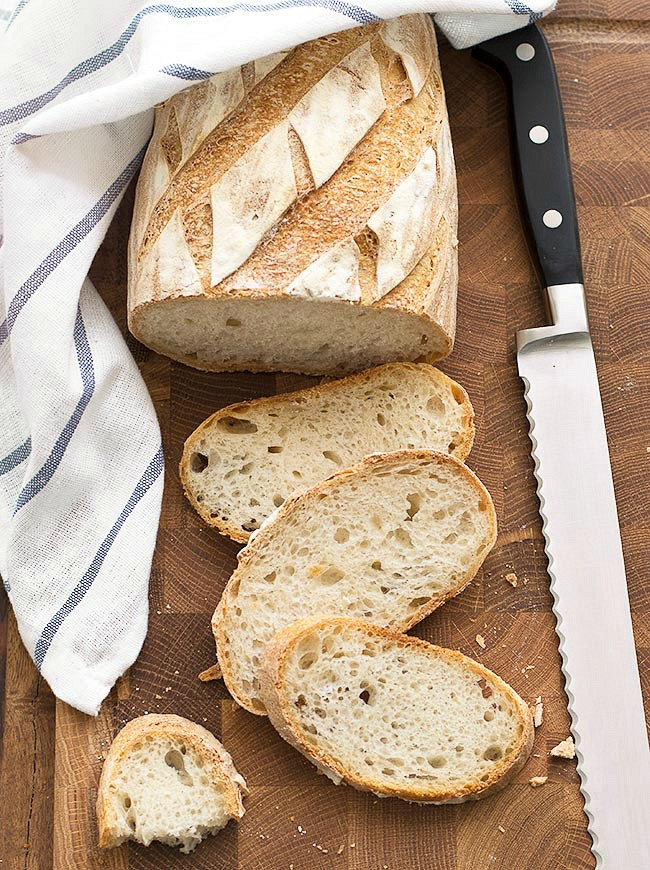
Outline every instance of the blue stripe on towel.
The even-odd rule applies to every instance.
[[[140,164],[146,150],[144,146],[86,215],[80,220],[40,264],[36,270],[19,289],[9,305],[5,321],[0,324],[0,346],[7,339],[21,310],[35,292],[66,257],[88,235],[107,213],[111,206],[127,186]]]
[[[529,16],[534,15],[533,10],[526,4],[520,0],[504,0],[513,13],[521,15],[527,15]]]
[[[39,493],[43,490],[54,474],[62,459],[85,410],[89,403],[95,389],[95,378],[93,358],[88,341],[80,307],[78,307],[73,335],[82,383],[82,393],[71,416],[56,441],[46,461],[20,492],[14,511],[14,515],[26,504]]]
[[[17,447],[0,461],[0,476],[7,474],[27,459],[31,452],[31,437],[28,437],[22,444]]]
[[[7,28],[11,25],[23,9],[28,4],[29,0],[19,0],[19,1],[10,16],[9,21]]]
[[[40,135],[23,133],[17,133],[11,140],[11,145],[19,145],[32,140],[40,138]]]
[[[0,111],[0,127],[25,118],[41,109],[53,100],[69,85],[101,69],[120,56],[135,33],[141,21],[147,16],[153,14],[165,14],[177,19],[223,16],[235,12],[266,12],[305,7],[310,8],[325,8],[349,18],[360,24],[375,22],[382,19],[358,5],[340,0],[278,0],[259,4],[244,2],[235,3],[227,7],[179,7],[168,4],[154,4],[143,8],[134,16],[128,26],[113,44],[95,55],[81,62],[68,72],[60,82],[47,91],[29,100]]]
[[[123,525],[136,506],[160,475],[164,467],[163,451],[161,446],[147,467],[119,516],[101,544],[90,565],[61,607],[44,628],[36,645],[34,655],[36,666],[40,669],[46,654],[57,632],[66,618],[83,599],[97,576],[110,549]]]
[[[193,81],[203,80],[209,78],[215,74],[215,73],[202,70],[181,64],[171,64],[161,68],[160,72],[179,78],[186,80]]]

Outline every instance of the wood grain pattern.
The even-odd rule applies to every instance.
[[[441,367],[467,387],[477,412],[477,440],[469,462],[492,492],[499,516],[499,540],[482,571],[466,591],[415,629],[417,636],[457,648],[493,668],[529,700],[544,698],[544,718],[531,759],[512,786],[492,798],[470,805],[435,808],[416,807],[335,787],[278,738],[269,724],[237,708],[220,682],[202,684],[196,676],[215,656],[208,618],[234,565],[237,547],[204,526],[183,498],[176,468],[184,439],[206,415],[227,403],[304,385],[308,379],[286,375],[219,375],[198,373],[156,355],[129,339],[159,414],[167,460],[163,516],[152,576],[150,630],[141,655],[94,721],[57,703],[22,649],[13,619],[5,612],[0,623],[0,649],[7,647],[0,794],[12,796],[2,808],[1,867],[109,870],[188,867],[215,870],[363,870],[471,870],[593,867],[574,763],[548,758],[548,750],[568,733],[568,718],[555,636],[521,386],[515,371],[514,331],[544,322],[542,303],[520,225],[509,162],[504,94],[496,75],[444,46],[442,60],[459,174],[461,277],[456,351]],[[650,590],[644,575],[650,560],[650,380],[647,305],[650,268],[650,110],[646,96],[650,70],[650,8],[644,0],[567,0],[545,25],[557,61],[572,151],[591,318],[608,429],[644,693],[650,693]],[[94,797],[102,755],[114,730],[145,711],[176,712],[198,721],[221,737],[251,786],[245,819],[200,846],[190,859],[162,846],[128,846],[100,855],[95,845]],[[126,199],[96,260],[91,276],[123,329],[125,324],[125,254],[132,196]],[[534,790],[527,782],[533,775],[548,775],[547,785]],[[512,571],[519,577],[516,589],[503,578]],[[476,644],[477,633],[486,639],[485,651]]]

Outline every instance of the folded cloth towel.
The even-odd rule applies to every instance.
[[[0,427],[0,570],[25,646],[57,696],[84,712],[95,714],[117,678],[135,660],[145,636],[148,612],[147,589],[163,487],[163,461],[158,424],[148,393],[116,325],[86,274],[124,191],[139,168],[152,126],[153,106],[199,79],[323,34],[409,12],[432,12],[454,46],[463,47],[528,23],[553,7],[552,0],[283,0],[172,0],[168,2],[61,0],[21,0],[12,9],[0,0],[0,17],[7,25],[0,39]]]

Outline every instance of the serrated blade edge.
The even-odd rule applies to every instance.
[[[540,509],[560,651],[586,815],[597,867],[618,868],[650,867],[650,818],[639,810],[650,787],[650,760],[633,638],[617,514],[594,358],[588,335],[559,337],[518,352],[518,364],[524,387]],[[599,722],[593,696],[601,689],[600,680],[619,704],[625,700],[626,714],[604,708]],[[615,746],[623,740],[634,756],[630,763],[616,756]],[[610,663],[597,645],[611,643]]]

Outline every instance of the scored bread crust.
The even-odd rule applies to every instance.
[[[451,455],[463,462],[471,451],[475,435],[474,412],[469,396],[463,387],[438,369],[426,363],[404,363],[385,364],[342,379],[288,393],[255,399],[227,406],[217,411],[204,421],[186,440],[179,467],[180,477],[184,492],[190,503],[207,524],[217,529],[219,533],[241,543],[246,543],[251,537],[240,526],[223,520],[219,515],[213,517],[210,509],[196,499],[190,484],[190,461],[194,446],[202,436],[217,420],[240,413],[247,413],[251,407],[259,409],[282,402],[288,404],[304,397],[308,400],[343,390],[346,385],[355,386],[371,383],[380,373],[407,368],[426,374],[433,383],[446,383],[452,391],[462,410],[461,436]]]
[[[509,685],[494,673],[477,662],[459,652],[434,645],[419,639],[356,619],[337,617],[313,616],[298,620],[278,631],[264,652],[260,672],[262,696],[272,723],[282,738],[308,758],[318,769],[336,782],[342,781],[360,790],[420,803],[460,803],[485,797],[498,791],[514,778],[524,765],[532,750],[534,738],[533,718],[529,707]],[[505,694],[518,714],[521,730],[510,752],[495,764],[487,781],[471,780],[462,783],[455,790],[406,784],[402,787],[391,787],[369,775],[362,778],[356,775],[342,763],[304,739],[301,729],[292,711],[292,705],[284,689],[283,668],[292,650],[300,640],[318,628],[334,628],[340,625],[355,628],[374,638],[390,640],[398,646],[419,650],[434,658],[459,662]]]
[[[171,98],[157,110],[154,131],[138,184],[129,250],[128,310],[130,331],[150,348],[199,369],[268,371],[284,367],[238,349],[236,357],[217,357],[166,334],[182,317],[178,302],[190,314],[195,301],[237,302],[242,314],[257,302],[281,323],[293,314],[296,302],[308,300],[311,320],[333,313],[347,323],[357,310],[382,311],[386,331],[394,325],[425,339],[426,346],[387,351],[385,357],[436,360],[451,352],[455,330],[457,273],[457,197],[454,161],[433,24],[428,15],[408,15],[401,18],[349,30],[296,47],[268,67],[268,74],[250,79],[250,65],[222,73]],[[260,238],[248,258],[226,277],[211,275],[215,213],[210,191],[269,135],[287,127],[300,146],[290,156],[297,186],[295,199]],[[345,68],[345,59],[366,47],[371,54],[362,71],[376,68],[385,108],[342,159],[329,179],[306,182],[302,175],[310,176],[310,148],[295,130],[294,109],[331,74]],[[418,261],[405,267],[404,277],[382,294],[375,273],[382,242],[368,223],[412,173],[429,147],[436,153],[436,214],[405,237],[418,242]],[[316,281],[307,298],[291,288],[321,256],[334,252],[339,244],[358,245],[359,295],[348,297],[326,289],[324,280]],[[333,360],[313,359],[305,352],[301,360],[290,356],[285,368],[310,374],[340,374],[363,367],[363,361],[350,358]],[[403,220],[417,217],[418,210],[401,203],[395,211]],[[217,119],[215,90],[223,89],[223,114]],[[189,135],[199,118],[208,124],[199,137]],[[334,128],[342,141],[349,126],[344,117]],[[394,40],[396,34],[408,44],[409,63]],[[239,96],[231,102],[233,77],[239,78]],[[396,265],[404,254],[403,250],[385,254]],[[414,84],[410,64],[423,79]],[[240,200],[248,202],[251,192],[243,191]]]
[[[122,840],[115,835],[117,822],[111,790],[120,765],[127,759],[130,752],[143,740],[149,736],[175,738],[180,738],[204,760],[206,773],[212,781],[218,782],[222,787],[222,792],[230,818],[241,818],[245,813],[242,796],[248,794],[246,782],[236,769],[230,755],[213,734],[200,725],[175,714],[147,714],[132,720],[120,730],[112,742],[103,765],[98,788],[96,810],[99,833],[99,847],[110,848]]]
[[[246,698],[236,680],[227,650],[228,632],[226,625],[226,606],[233,588],[239,584],[255,550],[264,546],[271,536],[274,526],[283,523],[295,513],[299,503],[306,499],[317,501],[319,496],[338,486],[347,479],[381,467],[399,465],[405,462],[432,461],[444,464],[452,463],[460,469],[476,490],[477,494],[486,506],[490,532],[488,545],[485,551],[469,564],[456,586],[436,596],[395,623],[394,630],[407,631],[451,598],[462,592],[474,577],[497,540],[497,526],[496,513],[490,494],[474,472],[453,456],[435,451],[418,449],[368,455],[359,463],[337,473],[307,489],[295,491],[285,501],[261,526],[251,537],[248,544],[237,554],[238,563],[226,586],[212,617],[211,624],[216,646],[218,662],[227,688],[238,704],[250,712],[262,716],[267,715]]]

